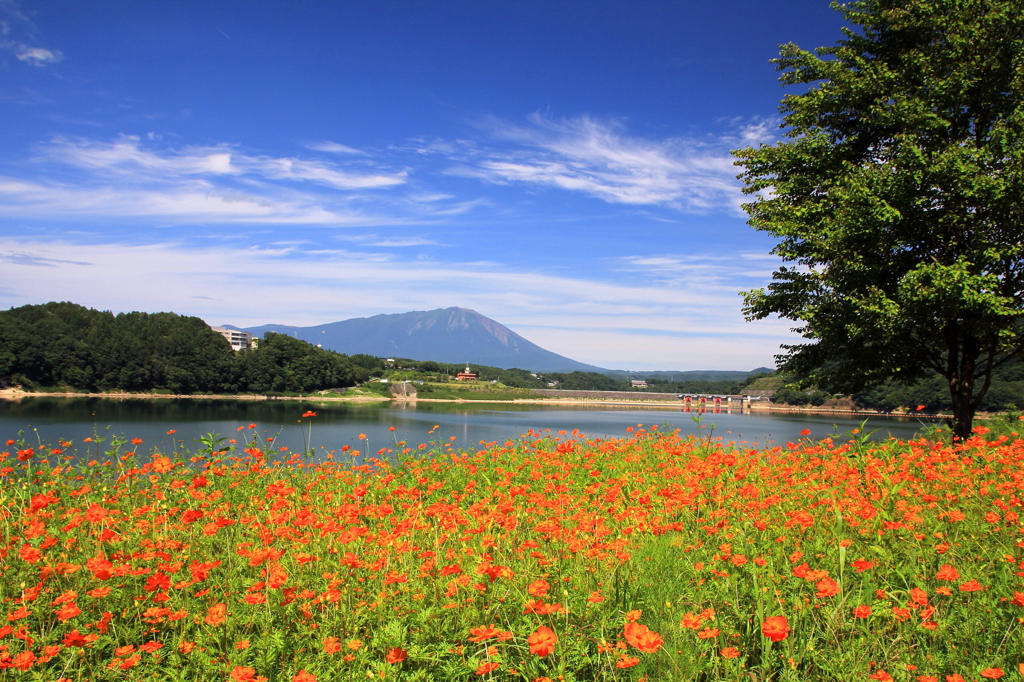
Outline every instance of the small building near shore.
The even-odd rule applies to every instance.
[[[393,382],[390,387],[390,391],[394,399],[403,400],[415,400],[417,397],[417,390],[415,385],[411,382]]]
[[[457,381],[462,381],[475,382],[477,379],[477,375],[471,372],[470,369],[468,362],[464,372],[460,372],[456,377]]]
[[[631,380],[631,386],[634,388],[647,388],[648,386],[646,380]]]

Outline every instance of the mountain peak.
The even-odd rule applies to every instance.
[[[452,306],[433,310],[379,315],[352,319],[309,327],[299,327],[274,324],[248,328],[244,330],[260,336],[269,331],[287,334],[334,351],[351,355],[361,353],[454,363],[468,362],[504,368],[513,367],[535,371],[603,371],[599,368],[585,364],[543,349],[494,320],[472,309]]]

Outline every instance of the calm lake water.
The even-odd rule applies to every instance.
[[[59,438],[72,440],[76,445],[96,433],[144,439],[143,448],[169,449],[176,439],[190,446],[203,434],[214,433],[235,438],[238,427],[255,423],[261,435],[276,436],[276,442],[293,450],[302,450],[306,426],[312,422],[312,445],[338,451],[346,444],[359,449],[358,434],[367,434],[371,452],[403,439],[412,445],[455,437],[454,447],[471,447],[482,441],[503,441],[533,431],[578,429],[589,437],[624,437],[627,427],[658,425],[686,433],[707,432],[714,426],[714,436],[761,445],[798,440],[801,430],[810,429],[812,439],[845,433],[860,425],[860,420],[841,416],[729,411],[705,413],[702,418],[703,430],[693,420],[694,413],[675,408],[426,403],[404,405],[391,403],[362,404],[307,401],[137,400],[33,398],[15,402],[0,401],[0,438],[6,440],[23,431],[32,444],[39,437],[52,444]],[[878,429],[875,437],[911,438],[922,425],[918,419],[871,417],[866,430]],[[316,411],[316,417],[302,421],[302,433],[298,421],[306,410]],[[438,428],[432,436],[428,433],[436,424]]]

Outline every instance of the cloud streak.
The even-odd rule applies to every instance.
[[[523,126],[492,119],[481,126],[494,139],[512,147],[503,149],[471,147],[440,143],[422,146],[423,153],[449,153],[458,164],[449,172],[498,184],[523,184],[548,187],[586,194],[614,204],[666,206],[683,212],[698,213],[721,210],[737,213],[742,200],[736,169],[728,152],[730,143],[756,138],[757,127],[744,129],[737,135],[703,141],[674,138],[656,141],[628,135],[620,124],[599,120],[588,116],[558,120],[535,114],[529,118],[530,125]]]
[[[58,137],[36,147],[33,157],[19,164],[20,175],[0,175],[0,216],[34,219],[108,220],[146,218],[173,224],[194,221],[231,224],[336,226],[399,225],[466,213],[479,204],[474,201],[455,201],[451,195],[434,195],[434,201],[422,201],[423,191],[409,187],[406,168],[386,168],[372,158],[361,158],[341,164],[321,159],[250,154],[230,144],[179,148],[165,147],[157,141],[122,135],[112,140]]]

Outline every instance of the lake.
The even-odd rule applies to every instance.
[[[352,403],[307,401],[175,400],[135,400],[42,397],[24,399],[18,402],[0,401],[0,438],[7,440],[23,430],[31,445],[39,438],[52,444],[60,437],[80,444],[84,438],[105,433],[143,440],[143,449],[155,446],[166,452],[176,440],[192,447],[196,439],[209,432],[235,438],[238,427],[255,423],[261,436],[276,436],[276,443],[294,450],[303,449],[305,428],[312,422],[312,445],[338,451],[345,445],[362,450],[366,443],[357,443],[358,434],[367,434],[371,451],[405,440],[413,447],[420,443],[453,439],[453,446],[470,448],[482,441],[502,441],[528,433],[577,429],[590,437],[617,437],[626,435],[626,427],[658,424],[660,428],[681,429],[683,433],[710,432],[725,439],[760,445],[798,440],[803,429],[810,430],[812,438],[823,438],[834,433],[844,434],[860,425],[860,420],[845,416],[739,411],[706,412],[701,418],[702,429],[693,419],[694,413],[678,408],[450,403]],[[866,430],[879,429],[875,437],[911,438],[922,425],[916,418],[870,417]],[[302,433],[298,421],[306,410],[316,411],[316,417],[302,420]]]

